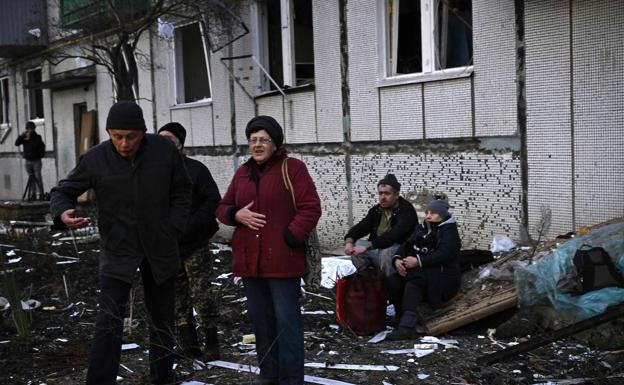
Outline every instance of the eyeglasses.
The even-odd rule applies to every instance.
[[[249,145],[260,144],[262,145],[267,144],[272,142],[271,138],[265,137],[254,137],[256,138],[252,138],[248,139],[248,143]]]

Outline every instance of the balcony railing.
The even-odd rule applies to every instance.
[[[150,0],[70,0],[61,0],[60,14],[62,23],[65,28],[83,28],[87,26],[95,28],[109,24],[113,16],[112,12],[109,7],[109,3],[115,8],[116,12],[123,21],[131,21],[143,15],[148,9],[150,4]]]

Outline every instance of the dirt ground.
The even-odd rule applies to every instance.
[[[440,338],[457,340],[457,344],[446,348],[442,344],[431,354],[418,358],[411,354],[385,354],[380,351],[413,348],[418,341],[367,343],[369,337],[359,337],[336,326],[334,312],[335,304],[333,290],[319,289],[303,297],[302,306],[307,311],[318,311],[322,314],[305,314],[305,363],[352,364],[398,366],[397,370],[373,371],[306,368],[306,374],[352,384],[575,384],[624,384],[624,351],[600,351],[576,340],[566,339],[488,367],[480,367],[475,362],[476,358],[530,337],[502,340],[488,336],[488,328],[495,328],[505,317],[499,315],[453,332]],[[0,276],[3,280],[12,275],[23,300],[34,299],[41,302],[40,306],[29,312],[28,339],[18,338],[10,310],[0,311],[0,384],[84,384],[87,354],[97,310],[97,242],[74,244],[70,241],[60,241],[66,234],[56,236],[46,228],[13,230],[5,225],[0,233]],[[218,277],[230,271],[230,251],[220,250],[209,254],[213,259],[213,295],[221,301],[220,345],[224,362],[256,365],[256,358],[246,346],[240,344],[243,335],[252,333],[245,309],[242,287],[236,284],[231,276]],[[147,363],[146,320],[140,284],[134,294],[134,318],[139,322],[123,342],[139,344],[138,348],[122,352],[119,384],[143,384]],[[199,381],[208,384],[250,384],[254,376],[247,372],[211,366],[202,367],[189,359],[177,359],[176,371],[179,379]],[[63,261],[74,261],[62,256],[78,258],[78,262],[58,264]],[[1,286],[0,296],[5,296],[6,288]],[[561,381],[584,378],[588,380]]]

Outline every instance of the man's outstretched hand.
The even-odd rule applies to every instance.
[[[61,214],[60,219],[67,227],[72,228],[77,228],[85,226],[89,223],[89,218],[79,217],[74,217],[75,211],[74,209],[68,209]]]

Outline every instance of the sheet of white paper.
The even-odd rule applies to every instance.
[[[348,364],[340,364],[322,363],[318,363],[312,362],[304,364],[305,367],[318,368],[331,369],[354,370],[379,371],[395,371],[399,369],[399,366],[387,365],[370,365]]]
[[[380,353],[396,355],[397,354],[410,354],[414,353],[414,349],[412,348],[408,348],[410,349],[402,349],[386,350],[382,350]]]
[[[440,339],[436,337],[430,336],[425,336],[420,338],[420,341],[424,343],[436,343],[444,345],[454,344],[455,345],[459,344],[457,340],[453,339]]]
[[[317,310],[313,311],[302,311],[302,314],[307,315],[329,315],[334,314],[334,311],[328,310]]]
[[[385,330],[380,332],[367,341],[367,343],[377,343],[383,341],[390,332],[389,330]]]
[[[259,369],[257,367],[249,365],[245,365],[219,360],[212,361],[205,363],[208,365],[231,369],[239,371],[250,372],[255,374],[259,373]],[[354,384],[345,382],[337,380],[328,379],[320,377],[305,375],[304,380],[305,382],[318,384],[325,385],[356,385]]]

